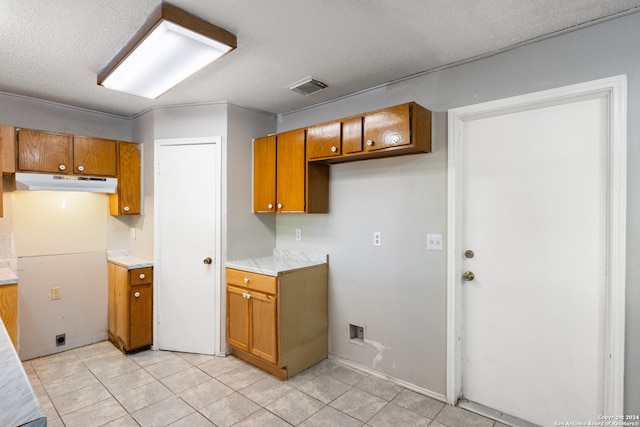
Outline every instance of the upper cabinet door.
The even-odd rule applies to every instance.
[[[27,129],[20,129],[18,132],[18,162],[17,169],[20,171],[27,171],[51,173],[66,174],[73,173],[72,162],[72,136],[64,134]]]
[[[366,114],[364,120],[364,138],[366,142],[365,151],[372,151],[407,145],[411,144],[410,109],[409,103]]]
[[[312,126],[307,129],[307,143],[306,147],[308,160],[329,157],[337,156],[341,155],[342,123],[339,121]]]
[[[75,136],[73,144],[74,174],[106,176],[117,176],[117,141],[89,137]]]
[[[276,193],[277,197],[276,204],[277,212],[283,213],[287,212],[292,213],[305,213],[305,207],[306,170],[305,147],[305,128],[282,133],[277,135],[277,175],[276,179],[277,187]]]
[[[139,144],[124,142],[119,142],[119,152],[118,189],[116,194],[110,194],[110,215],[139,215],[141,211],[141,157]]]
[[[253,210],[257,213],[276,213],[276,135],[254,139],[254,203]]]
[[[343,154],[348,154],[359,153],[363,151],[363,117],[358,116],[349,118],[343,120],[342,131],[342,150]]]

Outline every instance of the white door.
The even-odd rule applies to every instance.
[[[156,223],[156,261],[154,269],[156,278],[157,300],[156,347],[160,349],[194,353],[215,354],[219,315],[216,309],[219,305],[216,290],[216,255],[217,241],[216,228],[219,180],[218,144],[211,142],[178,141],[162,141],[156,143],[155,211]]]
[[[598,421],[598,416],[605,413],[605,368],[609,248],[609,198],[610,154],[609,99],[605,96],[576,97],[465,121],[462,141],[461,214],[457,256],[461,317],[460,343],[461,396],[468,405],[545,426],[564,421]]]

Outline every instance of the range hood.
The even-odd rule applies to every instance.
[[[65,175],[30,173],[15,173],[16,186],[16,190],[33,190],[56,191],[71,191],[86,192],[109,193],[116,193],[117,189],[117,178]]]

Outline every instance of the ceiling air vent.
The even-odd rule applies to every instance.
[[[303,79],[288,86],[289,89],[293,91],[301,94],[306,96],[314,93],[324,89],[328,87],[326,84],[312,78],[312,77],[308,77]]]

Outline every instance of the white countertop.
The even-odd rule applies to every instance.
[[[38,400],[15,350],[1,319],[0,320],[0,426],[27,426],[38,427],[47,425],[46,416]]]
[[[132,256],[116,256],[114,257],[108,257],[108,261],[121,266],[130,269],[128,270],[147,267],[153,267],[153,262],[145,259]]]
[[[14,284],[18,283],[18,278],[15,272],[9,268],[0,268],[0,286],[10,284]]]
[[[328,255],[324,254],[317,254],[286,250],[274,249],[273,255],[269,256],[229,261],[226,263],[226,267],[245,271],[277,277],[279,273],[301,269],[328,263]]]

